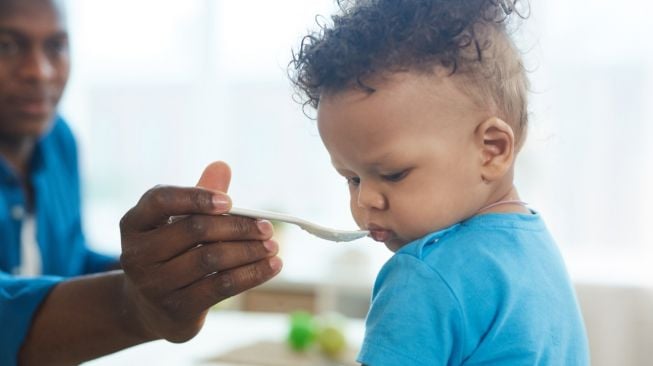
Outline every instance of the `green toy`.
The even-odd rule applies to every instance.
[[[317,327],[314,319],[312,315],[303,311],[295,311],[290,316],[290,329],[287,340],[291,348],[296,351],[305,351],[315,340],[317,332]]]

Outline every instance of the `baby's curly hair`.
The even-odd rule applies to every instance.
[[[294,52],[289,67],[290,77],[304,104],[316,108],[323,93],[336,93],[352,87],[358,87],[370,93],[375,89],[364,82],[369,77],[380,74],[404,71],[433,72],[439,67],[448,70],[449,74],[459,76],[463,82],[458,84],[475,102],[497,114],[515,128],[518,145],[522,143],[527,124],[527,99],[528,81],[520,55],[510,38],[507,23],[513,13],[522,16],[517,7],[518,0],[339,0],[340,13],[332,17],[333,25],[321,25],[319,30],[305,36],[298,51]]]

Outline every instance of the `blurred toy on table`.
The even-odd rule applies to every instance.
[[[289,347],[297,352],[306,352],[312,347],[316,346],[322,355],[330,359],[338,360],[343,357],[347,348],[347,342],[344,332],[344,328],[346,324],[346,318],[337,313],[328,313],[315,316],[303,311],[297,311],[290,314],[290,327],[287,340]]]
[[[358,350],[348,344],[346,333],[350,320],[338,313],[325,313],[316,315],[303,311],[293,311],[288,314],[287,331],[282,339],[271,339],[259,340],[211,358],[202,363],[207,365],[280,366],[359,366],[355,360]]]

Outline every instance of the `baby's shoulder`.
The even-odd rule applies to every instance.
[[[557,249],[546,229],[538,216],[518,215],[486,215],[454,225],[449,228],[430,234],[402,249],[396,255],[412,257],[413,265],[423,266],[434,272],[454,290],[465,289],[486,283],[487,278],[493,278],[496,283],[505,283],[508,287],[512,281],[516,281],[535,266],[545,258],[551,258],[552,262],[557,262]]]

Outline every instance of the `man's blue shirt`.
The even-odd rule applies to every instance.
[[[25,337],[35,311],[53,286],[64,278],[106,270],[118,261],[115,257],[107,256],[89,250],[82,231],[81,216],[80,185],[76,144],[73,135],[64,120],[57,116],[50,131],[37,142],[30,166],[30,180],[34,194],[33,211],[36,224],[36,235],[41,255],[43,277],[22,277],[13,275],[21,264],[21,229],[22,217],[28,208],[21,183],[15,173],[4,160],[0,160],[0,365],[16,365],[16,355]]]
[[[373,291],[372,303],[366,322],[366,335],[358,361],[370,366],[459,365],[589,365],[589,350],[581,313],[562,259],[539,214],[487,214],[477,216],[446,229],[428,235],[403,247],[384,265],[377,278]]]

